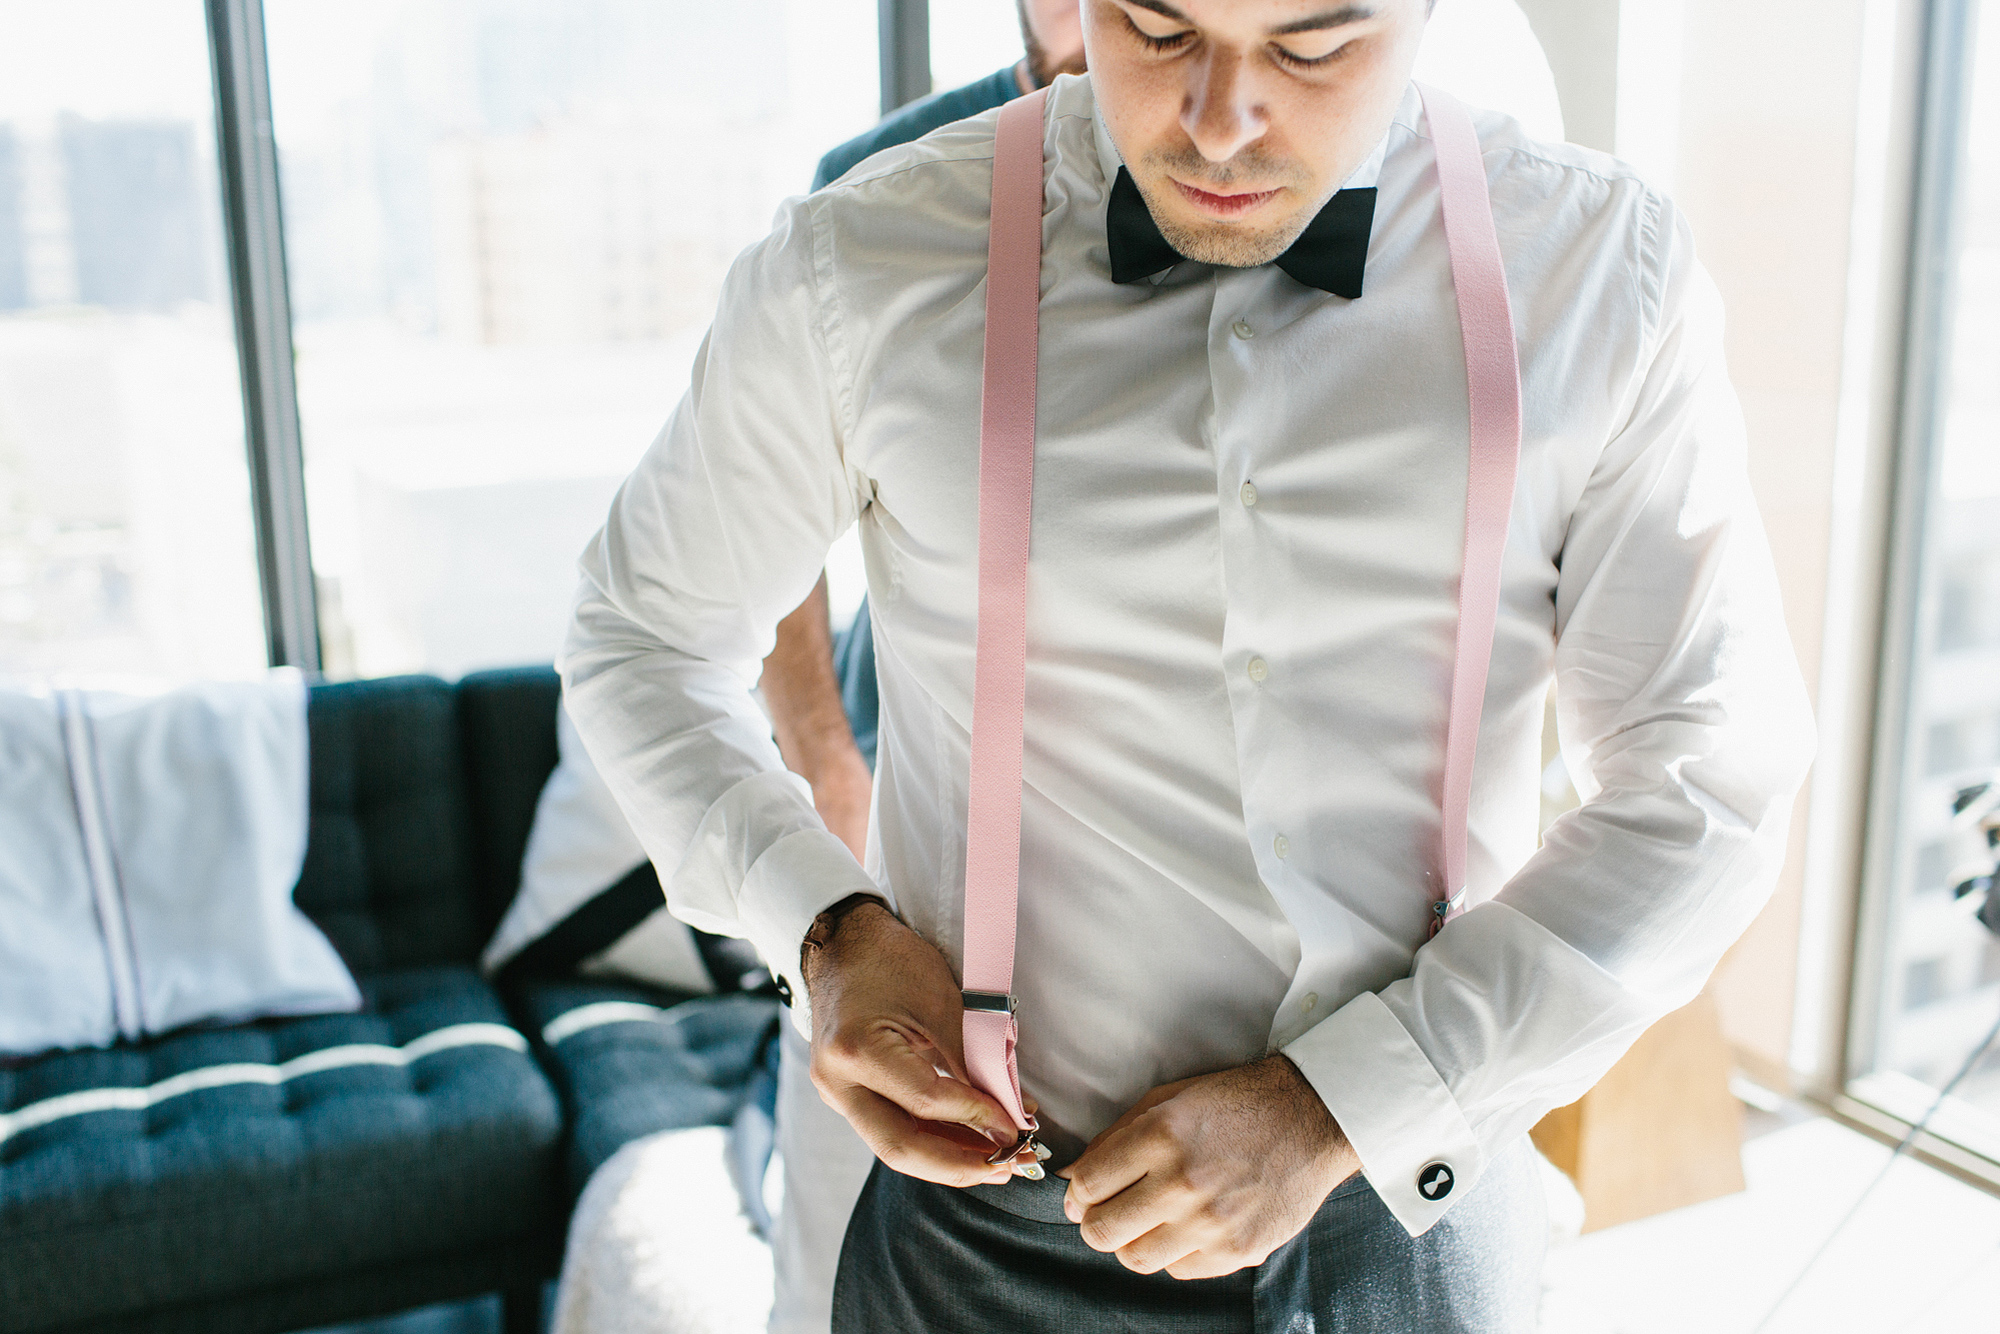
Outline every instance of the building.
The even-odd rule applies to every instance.
[[[65,183],[79,303],[110,309],[170,311],[184,301],[216,302],[219,283],[202,245],[204,211],[193,124],[171,121],[94,121],[67,114],[59,118],[58,141]]]
[[[24,196],[18,137],[11,126],[0,124],[0,311],[20,309],[27,305],[27,278],[24,218]]]

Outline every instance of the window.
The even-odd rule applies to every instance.
[[[550,660],[559,647],[574,586],[575,558],[602,520],[614,490],[677,404],[731,259],[766,231],[778,202],[807,188],[820,154],[875,122],[879,102],[875,0],[586,0],[557,6],[517,0],[266,0],[274,123],[284,195],[301,420],[325,663],[330,676],[428,670],[452,676],[480,666]]]
[[[1004,0],[929,0],[930,56],[933,88],[940,92],[963,86],[1022,60],[1023,44],[1017,5]]]
[[[2000,761],[2000,378],[1993,373],[2000,360],[2000,10],[1973,0],[1936,6],[1925,174],[1919,205],[1904,448],[1907,457],[1899,515],[1902,575],[1886,634],[1881,770],[1871,838],[1871,880],[1851,1056],[1856,1096],[1910,1120],[1921,1114],[2000,1014],[2000,983],[1993,940],[1947,892],[1962,860],[1963,837],[1950,829],[1953,797],[1962,787],[1995,777]],[[2000,1053],[1967,1078],[1946,1117],[1954,1140],[2000,1161]]]
[[[1906,968],[1902,1007],[1906,1010],[1918,1010],[1933,1003],[1945,995],[1947,990],[1947,976],[1946,961],[1942,959],[1923,959],[1909,963]]]
[[[196,0],[78,0],[60,5],[0,0],[0,675],[116,674],[235,676],[263,668],[265,645],[215,151],[215,112],[202,5]]]

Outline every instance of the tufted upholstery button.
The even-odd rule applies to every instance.
[[[309,697],[311,822],[306,859],[293,899],[319,925],[356,975],[476,956],[482,938],[467,908],[473,900],[473,861],[465,813],[468,802],[455,704],[451,688],[433,677],[406,677],[316,686]]]
[[[33,1294],[6,1314],[31,1328],[121,1318],[192,1295],[174,1257],[188,1254],[191,1222],[201,1240],[200,1279],[209,1293],[263,1290],[301,1277],[300,1259],[338,1254],[354,1265],[398,1264],[410,1255],[502,1245],[540,1224],[562,1141],[561,1112],[553,1090],[493,990],[467,965],[444,965],[359,976],[367,1005],[360,1011],[180,1032],[103,1051],[57,1052],[0,1070],[0,1293]],[[17,1241],[61,1236],[63,1264],[48,1266],[46,1243]]]

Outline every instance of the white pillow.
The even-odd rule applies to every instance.
[[[481,960],[490,976],[519,959],[541,971],[626,979],[697,995],[758,985],[766,980],[748,943],[696,932],[669,913],[644,851],[587,754],[564,708],[557,715],[559,761],[540,794],[523,861],[521,887]]]
[[[280,672],[258,683],[207,683],[148,698],[84,691],[0,692],[0,1054],[17,1055],[136,1039],[196,1023],[357,1009],[361,995],[337,953],[290,898],[304,860],[308,820],[308,751],[305,686],[296,672]]]

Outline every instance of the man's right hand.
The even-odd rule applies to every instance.
[[[996,1167],[986,1161],[998,1147],[1012,1144],[1018,1135],[1010,1117],[994,1099],[974,1087],[967,1078],[962,1051],[963,1010],[959,986],[942,954],[872,898],[838,915],[824,943],[805,948],[801,972],[811,1000],[813,1025],[811,1077],[823,1100],[843,1115],[884,1164],[906,1175],[954,1187],[1005,1182],[1017,1166],[1036,1161],[1031,1151]]]

